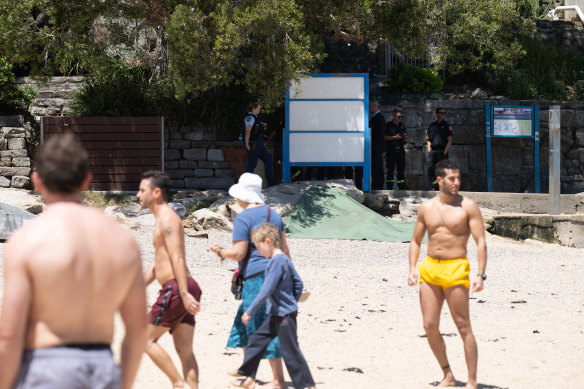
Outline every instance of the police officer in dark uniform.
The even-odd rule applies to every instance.
[[[265,172],[268,183],[268,187],[277,183],[274,176],[273,169],[273,161],[272,157],[264,145],[263,135],[265,130],[265,125],[258,117],[261,107],[258,103],[250,103],[248,107],[248,112],[244,118],[245,130],[242,136],[242,139],[247,152],[247,161],[246,172],[253,173],[256,167],[258,159],[262,160],[265,166]]]
[[[403,116],[401,111],[397,109],[393,111],[393,119],[386,124],[384,138],[386,142],[386,161],[388,170],[386,178],[387,188],[389,190],[393,189],[393,184],[397,182],[399,190],[406,190],[405,177],[405,151],[404,146],[408,136],[404,125],[402,121]],[[394,177],[394,169],[397,165],[397,181]]]
[[[435,173],[436,164],[443,159],[448,159],[448,153],[452,143],[453,132],[451,127],[444,118],[446,113],[444,108],[438,107],[436,110],[436,121],[430,124],[427,133],[427,146],[428,156],[427,161],[429,162],[428,175],[434,190],[438,190],[438,185]]]

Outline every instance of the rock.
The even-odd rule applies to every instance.
[[[233,228],[233,224],[224,216],[220,214],[214,212],[209,209],[205,208],[196,211],[191,215],[191,219],[193,223],[193,227],[198,231],[203,230],[207,230],[212,229],[225,231],[232,232]]]
[[[31,181],[29,177],[25,176],[13,176],[11,180],[11,184],[9,185],[13,188],[22,189],[29,189],[31,186]]]
[[[134,219],[130,218],[129,218],[121,212],[116,212],[110,215],[109,215],[112,219],[121,223],[131,229],[137,229],[140,227],[140,223]]]
[[[21,209],[4,203],[0,203],[0,239],[4,240],[8,238],[15,230],[23,226],[26,222],[34,217],[32,213],[25,211]]]
[[[154,215],[150,213],[146,213],[138,216],[133,219],[134,220],[141,225],[148,226],[154,226],[155,224],[155,219]]]
[[[11,185],[11,181],[5,177],[1,176],[0,177],[0,188],[9,188]]]
[[[25,190],[13,188],[0,188],[0,197],[3,203],[16,207],[36,215],[40,213],[44,210],[44,205],[41,200],[40,197],[32,192]]]
[[[168,203],[168,205],[177,213],[180,218],[184,217],[188,215],[188,212],[184,205],[180,203],[174,202]]]

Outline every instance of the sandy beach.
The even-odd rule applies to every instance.
[[[441,372],[424,337],[417,288],[407,286],[407,243],[386,243],[362,241],[289,239],[292,258],[311,295],[299,308],[298,323],[300,344],[319,388],[432,388],[441,378]],[[481,388],[576,388],[584,386],[584,250],[534,242],[518,242],[488,234],[488,276],[484,291],[471,296],[471,318],[479,349],[478,380]],[[186,238],[187,264],[203,291],[202,310],[196,317],[195,350],[200,370],[200,388],[230,388],[227,371],[238,366],[242,360],[240,351],[224,347],[238,305],[228,289],[235,263],[227,260],[221,265],[218,257],[206,248],[212,243],[230,245],[231,234],[219,231],[209,231],[209,239]],[[450,364],[460,387],[465,384],[467,376],[461,339],[445,306],[442,316],[441,331],[445,336]],[[170,382],[145,355],[134,386],[139,389],[170,388]],[[143,226],[134,232],[143,254],[144,267],[152,260],[151,227]],[[471,238],[468,249],[472,272],[476,271],[476,248]],[[271,371],[263,361],[257,376],[260,381],[270,381]],[[124,326],[117,320],[117,331],[113,349],[117,357]],[[149,305],[155,300],[159,286],[155,283],[148,288]],[[159,342],[167,349],[172,351],[172,338],[165,334]],[[421,258],[426,254],[423,245]],[[292,385],[286,372],[287,383]]]

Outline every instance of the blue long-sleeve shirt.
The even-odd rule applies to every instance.
[[[268,315],[285,316],[297,311],[297,303],[302,293],[303,287],[303,283],[295,269],[289,257],[283,253],[273,256],[269,261],[265,273],[265,277],[263,285],[258,294],[248,309],[247,314],[251,316],[267,299],[266,307]]]

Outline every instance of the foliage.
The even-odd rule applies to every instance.
[[[442,92],[443,84],[441,79],[436,72],[431,69],[424,68],[410,65],[406,62],[402,62],[396,67],[391,68],[388,73],[388,80],[386,84],[390,92],[397,92],[414,94],[423,93],[429,93]]]
[[[168,99],[173,99],[173,92],[163,81],[150,83],[151,69],[143,66],[129,66],[116,61],[110,61],[107,65],[95,71],[91,76],[87,77],[81,89],[74,94],[72,106],[75,115],[80,116],[154,116],[161,115],[163,110],[159,103]]]
[[[385,33],[391,43],[410,57],[415,58],[426,54],[425,50],[430,47],[430,54],[437,68],[453,75],[466,71],[476,71],[488,69],[502,69],[514,64],[524,53],[520,44],[520,38],[534,29],[533,21],[522,16],[517,7],[517,0],[446,0],[440,1],[398,0],[387,4],[386,18],[400,22],[387,24]]]
[[[488,86],[497,92],[513,99],[536,99],[555,100],[580,99],[568,93],[568,86],[574,85],[580,80],[584,80],[584,55],[576,55],[567,50],[546,44],[525,39],[521,44],[526,54],[516,66],[511,66],[501,70],[487,72],[484,76]],[[573,91],[577,94],[577,88]]]
[[[241,127],[245,107],[252,98],[240,85],[217,87],[193,97],[176,98],[175,83],[169,76],[153,79],[153,69],[143,66],[131,66],[112,60],[88,77],[81,88],[74,93],[72,105],[74,116],[163,116],[174,125],[181,126],[195,122],[207,127],[219,137],[230,139],[236,137]]]
[[[218,87],[236,83],[241,85],[247,93],[259,96],[264,107],[269,109],[282,104],[285,90],[291,79],[298,77],[299,73],[312,71],[322,57],[313,37],[305,31],[302,24],[303,16],[294,0],[232,1],[217,1],[205,2],[194,0],[177,7],[165,26],[171,57],[171,72],[177,81],[176,85],[179,95],[196,94]]]
[[[15,82],[14,74],[12,70],[12,65],[4,57],[0,57],[0,114],[12,114],[22,110],[26,110],[34,98],[36,94],[34,90],[30,88],[23,88],[18,86]]]
[[[104,209],[109,206],[116,206],[125,207],[131,205],[133,202],[133,198],[123,194],[108,193],[89,191],[83,192],[83,197],[82,202],[86,205],[95,208],[100,209]]]
[[[545,17],[548,12],[552,7],[552,2],[550,1],[547,6],[542,6],[542,2],[539,0],[516,0],[518,9],[521,15],[527,19],[539,19]]]

